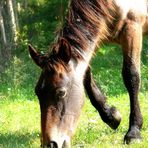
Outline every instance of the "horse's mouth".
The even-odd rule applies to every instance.
[[[68,143],[65,139],[62,145],[63,146],[58,146],[57,142],[53,141],[49,142],[49,144],[45,145],[41,145],[41,148],[70,148],[70,146],[69,141]]]

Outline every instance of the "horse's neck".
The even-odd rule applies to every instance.
[[[98,0],[92,1],[88,1],[82,0],[80,1],[76,0],[72,0],[71,2],[69,14],[65,25],[62,31],[62,36],[69,42],[72,49],[73,54],[73,58],[77,59],[77,58],[82,57],[82,59],[78,59],[78,63],[76,67],[76,71],[79,75],[79,73],[84,73],[87,67],[96,47],[100,42],[102,40],[106,37],[108,36],[108,26],[107,24],[111,21],[112,3],[109,3],[109,1]],[[110,8],[106,8],[109,4]]]
[[[88,44],[88,49],[84,51],[86,52],[84,53],[83,54],[83,59],[78,60],[76,61],[75,59],[71,59],[72,67],[74,68],[75,74],[75,78],[77,79],[78,83],[81,83],[83,80],[85,72],[89,65],[89,63],[92,57],[97,43],[97,39],[95,40],[93,40],[95,41]]]
[[[112,4],[110,1],[98,0],[91,1],[81,0],[82,1],[76,0],[71,0],[70,8],[67,19],[65,23],[65,25],[62,30],[62,36],[69,42],[74,54],[72,55],[76,57],[76,58],[82,56],[86,62],[88,64],[91,58],[95,48],[98,42],[108,36],[108,26],[107,24],[111,21],[112,15],[111,17],[112,8]],[[107,6],[111,6],[108,9]]]

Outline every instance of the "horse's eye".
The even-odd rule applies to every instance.
[[[56,97],[61,98],[62,99],[66,97],[67,93],[67,92],[66,88],[62,87],[64,88],[58,88],[56,91]]]

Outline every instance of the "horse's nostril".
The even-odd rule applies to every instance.
[[[66,95],[66,89],[64,88],[59,88],[61,89],[57,89],[56,92],[56,96],[59,98],[64,98]]]
[[[53,141],[51,142],[46,146],[49,148],[58,148],[58,146],[56,142]]]

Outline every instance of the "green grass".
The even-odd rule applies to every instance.
[[[73,140],[73,144],[78,145],[76,146],[82,145],[85,147],[89,148],[93,147],[97,148],[100,147],[104,148],[117,147],[115,148],[122,147],[129,147],[129,146],[123,144],[123,138],[127,130],[128,126],[129,105],[128,97],[127,95],[121,95],[117,97],[116,98],[112,97],[108,99],[109,104],[116,106],[121,113],[122,115],[122,121],[118,129],[115,131],[111,129],[105,124],[102,121],[100,117],[97,112],[93,109],[88,100],[87,100],[81,116],[80,122],[77,130]],[[148,134],[148,113],[147,106],[148,100],[145,99],[145,95],[147,95],[148,97],[148,94],[141,94],[140,96],[141,100],[141,108],[144,120],[143,128],[142,129],[142,133],[143,141],[139,143],[135,143],[130,145],[130,147],[143,147],[148,147],[148,138],[147,140]]]
[[[40,143],[40,117],[38,101],[34,100],[10,100],[1,98],[0,105],[0,110],[1,108],[0,115],[0,148],[23,148],[27,147],[34,148],[39,147]],[[92,107],[88,99],[86,99],[85,105],[82,112],[79,122],[78,127],[72,141],[73,147],[80,147],[93,148],[91,147],[98,148],[103,147],[101,148],[121,147],[119,148],[129,147],[123,144],[123,137],[127,130],[128,126],[129,104],[128,95],[121,95],[117,97],[112,97],[108,99],[109,104],[115,105],[121,113],[123,117],[121,124],[117,130],[115,131],[111,129],[105,124],[102,121],[99,116],[97,111]],[[148,95],[147,93],[140,95],[141,108],[144,120],[143,128],[142,129],[142,133],[143,141],[140,143],[131,144],[130,147],[137,147],[137,148],[148,147],[148,110],[147,108],[148,100],[145,99]]]
[[[98,85],[100,85],[102,89],[108,97],[108,104],[116,106],[123,116],[122,122],[117,130],[115,131],[111,129],[104,123],[102,121],[98,113],[91,105],[88,98],[86,98],[85,105],[82,112],[76,132],[72,140],[72,147],[77,148],[124,148],[128,147],[133,148],[148,148],[148,83],[148,70],[147,53],[145,49],[142,54],[142,80],[140,98],[140,103],[144,121],[142,130],[142,134],[143,140],[139,143],[134,143],[128,146],[123,144],[123,138],[128,128],[129,106],[129,101],[128,96],[123,84],[121,75],[122,61],[121,51],[119,50],[117,46],[105,46],[96,54],[100,55],[93,59],[92,64],[92,70],[96,81]],[[19,79],[15,79],[14,83],[5,86],[0,86],[0,144],[0,148],[38,148],[40,144],[40,114],[38,101],[34,95],[32,83],[35,83],[34,77],[29,81],[28,76],[25,85],[24,84],[25,88],[21,87],[21,85],[14,87],[15,83],[19,82]],[[147,43],[144,43],[144,48],[148,47]],[[21,78],[22,82],[24,82],[24,78]],[[19,71],[17,71],[17,75],[19,75]],[[26,75],[31,76],[30,72],[30,73]],[[23,70],[19,67],[21,72]]]
[[[0,115],[0,148],[13,148],[28,147],[39,147],[39,140],[40,118],[39,107],[38,102],[33,100],[34,101],[28,100],[24,100],[18,99],[20,100],[15,100],[1,99],[0,102],[0,110],[1,108]]]

